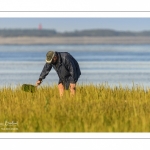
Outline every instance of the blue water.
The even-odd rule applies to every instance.
[[[78,82],[80,84],[104,84],[106,83],[111,86],[125,86],[132,87],[134,83],[134,85],[138,85],[146,87],[149,87],[150,75],[150,45],[0,45],[0,87],[7,86],[14,86],[25,83],[35,84],[42,70],[45,63],[45,56],[48,50],[52,50],[60,52],[68,52],[74,56],[79,63],[81,70],[82,74]],[[58,78],[53,68],[42,84],[50,85],[57,84]]]

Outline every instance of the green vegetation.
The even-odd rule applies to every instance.
[[[71,37],[90,36],[100,36],[104,37],[111,36],[150,36],[150,31],[132,32],[134,31],[118,31],[107,29],[98,29],[84,30],[78,31],[78,30],[71,32],[67,32],[61,33],[54,30],[42,29],[43,30],[31,29],[0,29],[0,37],[17,37],[22,36],[39,37]]]
[[[97,86],[91,85],[77,85],[77,92],[75,97],[70,97],[69,91],[66,91],[65,95],[61,99],[59,96],[57,86],[44,86],[38,87],[38,89],[35,93],[31,93],[22,91],[20,86],[14,89],[9,87],[0,89],[0,132],[150,132],[150,94],[149,89],[145,90],[141,87],[125,88],[120,87],[116,87],[112,88],[107,85],[101,85]]]

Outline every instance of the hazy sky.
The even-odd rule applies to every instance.
[[[112,29],[120,31],[120,30],[127,31],[137,31],[150,30],[150,18],[0,18],[0,29],[12,29],[16,28],[27,29],[38,29],[39,24],[42,24],[42,28],[45,29],[55,29],[55,30],[60,32],[69,31],[79,30],[88,29]]]

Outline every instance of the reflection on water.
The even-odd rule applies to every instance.
[[[14,86],[19,84],[28,83],[35,84],[36,80],[38,79],[41,72],[45,63],[45,56],[47,51],[51,50],[60,51],[58,52],[66,51],[72,54],[76,58],[79,63],[81,70],[82,74],[79,80],[78,84],[90,84],[88,83],[97,84],[108,83],[108,85],[113,86],[117,86],[119,85],[132,87],[133,83],[136,85],[149,86],[150,76],[150,45],[0,45],[0,76],[1,74],[0,82],[0,86],[14,85]],[[58,78],[54,70],[52,70],[43,82],[42,84],[57,84]]]

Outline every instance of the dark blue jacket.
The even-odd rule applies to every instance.
[[[45,79],[45,78],[49,73],[52,68],[53,67],[57,73],[59,78],[59,83],[75,83],[77,82],[79,77],[81,74],[80,68],[78,62],[67,52],[57,52],[58,56],[58,61],[56,65],[51,64],[47,63],[45,64],[43,69],[41,73],[39,78],[40,80]]]

